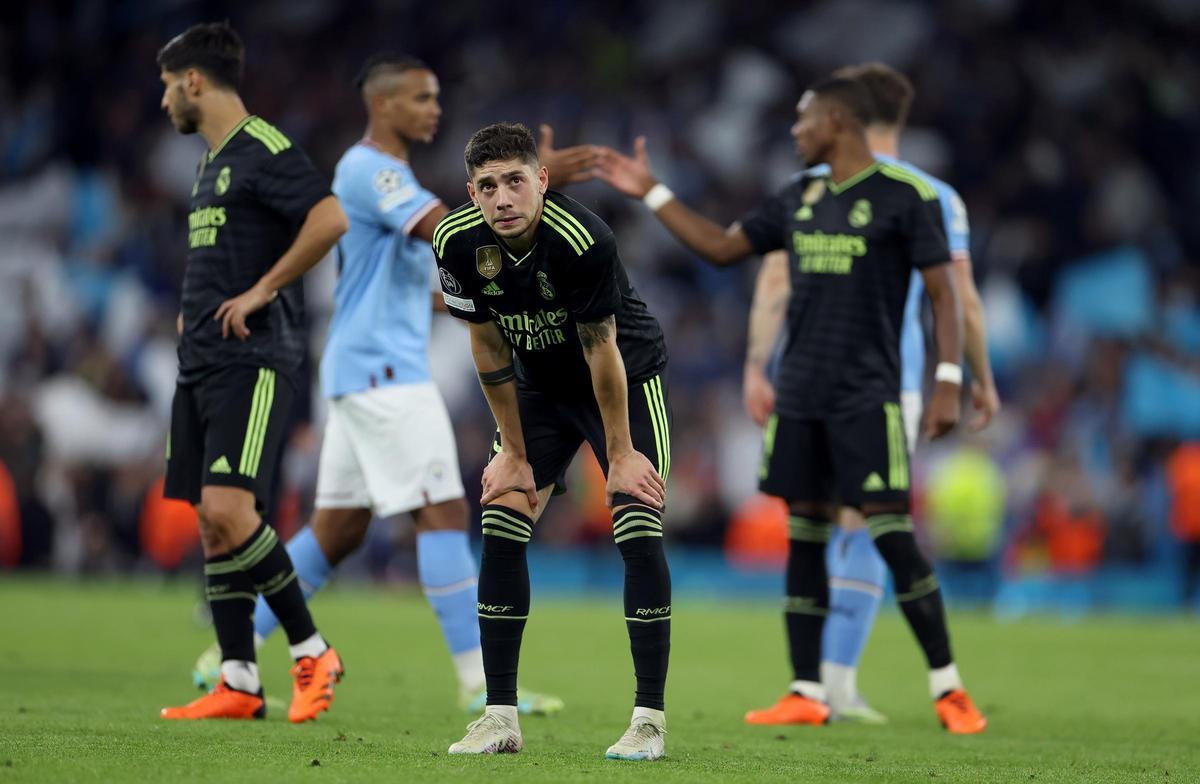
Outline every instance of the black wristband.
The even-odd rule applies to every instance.
[[[486,386],[493,386],[505,384],[515,379],[514,366],[510,365],[494,371],[479,372],[478,376],[481,383]]]

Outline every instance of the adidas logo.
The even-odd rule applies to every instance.
[[[872,472],[865,480],[862,487],[864,491],[873,492],[881,491],[886,489],[886,485],[878,473]]]
[[[497,296],[503,295],[505,293],[493,280],[483,287],[482,293],[486,295]]]
[[[229,474],[233,472],[230,464],[226,457],[223,455],[212,463],[209,469],[210,473],[219,474]]]

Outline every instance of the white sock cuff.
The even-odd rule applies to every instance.
[[[481,648],[477,647],[472,649],[453,654],[452,657],[461,688],[472,692],[476,692],[483,689],[486,683],[486,678],[483,664]]]
[[[823,703],[827,701],[826,692],[822,684],[816,682],[800,680],[793,680],[789,686],[789,691]]]
[[[856,680],[857,668],[826,660],[821,663],[820,668],[822,683],[831,702],[840,698],[845,701],[853,697],[857,690]]]
[[[516,706],[504,705],[488,705],[485,709],[485,713],[498,715],[513,726],[518,726],[518,709]]]
[[[226,685],[237,690],[254,694],[260,690],[261,684],[257,664],[251,661],[235,660],[226,660],[221,663],[221,675]]]
[[[322,637],[318,631],[308,638],[294,645],[289,645],[289,653],[293,660],[298,660],[305,657],[317,657],[323,654],[329,647],[325,640]]]
[[[648,718],[653,723],[661,729],[665,729],[666,720],[665,720],[665,711],[638,706],[633,708],[632,719],[636,719],[640,717]]]
[[[963,689],[963,684],[955,663],[952,663],[944,667],[930,670],[929,675],[930,696],[936,700],[949,691]]]

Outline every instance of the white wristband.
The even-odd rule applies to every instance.
[[[963,382],[963,371],[961,366],[948,362],[940,362],[937,366],[935,372],[935,380],[938,382],[945,382],[961,386]]]
[[[660,182],[655,184],[645,195],[642,199],[644,203],[651,211],[656,212],[664,206],[668,202],[675,198],[675,194],[664,184]]]

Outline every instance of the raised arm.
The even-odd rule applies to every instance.
[[[552,126],[543,123],[540,127],[540,136],[538,154],[541,164],[546,167],[550,188],[559,188],[565,185],[588,181],[594,177],[602,156],[603,148],[596,145],[581,145],[555,149]]]
[[[766,369],[785,317],[787,303],[791,293],[787,252],[775,251],[764,256],[757,278],[749,318],[747,353],[744,372],[744,404],[747,412],[756,423],[763,427],[774,408],[774,388],[767,375]]]
[[[471,352],[483,391],[500,432],[502,449],[484,469],[482,503],[488,504],[508,492],[515,491],[524,493],[532,510],[537,510],[538,500],[532,469],[528,462],[521,426],[513,360],[512,348],[495,323],[489,322],[469,324]]]
[[[936,383],[926,419],[925,435],[930,438],[938,438],[950,432],[960,419],[961,370],[963,325],[961,308],[950,264],[939,264],[922,269],[921,273],[932,304],[938,365],[935,375]],[[957,382],[951,377],[943,369],[951,366],[958,370]]]
[[[591,376],[593,388],[604,426],[609,467],[606,494],[607,503],[611,508],[615,493],[625,493],[645,504],[658,508],[662,507],[665,495],[665,483],[648,459],[633,448],[628,415],[628,382],[622,358],[617,345],[615,317],[609,316],[601,321],[577,324],[577,330]]]
[[[293,243],[267,272],[247,291],[222,303],[213,318],[222,322],[222,335],[226,338],[231,332],[243,341],[251,334],[245,323],[248,316],[273,300],[278,290],[299,278],[323,259],[349,227],[348,220],[337,199],[330,194],[311,207]]]
[[[725,228],[688,208],[651,174],[644,136],[635,139],[635,154],[632,158],[610,149],[605,149],[599,165],[598,177],[617,190],[631,197],[646,200],[650,194],[647,204],[666,228],[696,254],[718,266],[733,264],[755,253],[750,241],[737,222]]]

